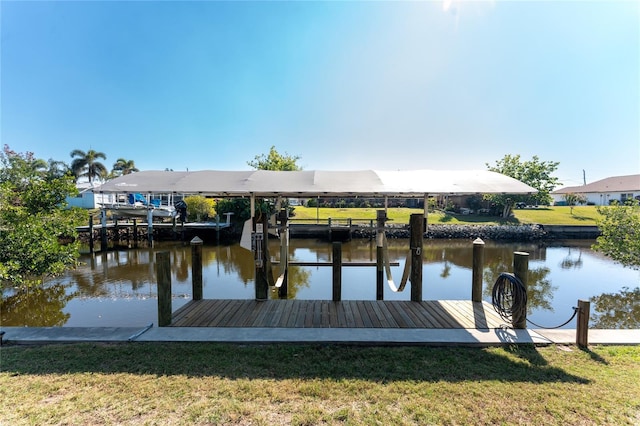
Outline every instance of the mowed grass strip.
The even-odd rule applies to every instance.
[[[545,207],[518,209],[513,210],[513,216],[506,220],[493,216],[489,216],[452,214],[439,211],[429,213],[428,220],[430,224],[527,224],[531,223],[549,225],[584,225],[595,226],[601,217],[597,210],[596,206],[576,206],[572,208],[567,206],[550,206]],[[376,214],[377,208],[321,208],[296,206],[294,212],[293,220],[312,221],[317,219],[325,221],[329,218],[340,220],[351,219],[358,221],[373,220],[375,225]],[[391,224],[409,224],[410,214],[423,214],[423,209],[403,208],[389,208],[387,212]]]
[[[559,425],[595,424],[628,425],[640,424],[640,347],[595,346],[587,350],[558,346],[536,347],[525,345],[490,348],[371,347],[323,345],[283,345],[245,346],[210,343],[136,343],[125,344],[86,344],[35,346],[6,346],[0,349],[0,423],[14,425],[37,424],[199,424],[314,425],[318,424],[387,425],[463,424],[468,425],[502,424]]]

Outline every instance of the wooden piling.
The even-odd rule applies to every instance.
[[[93,215],[89,215],[89,250],[90,254],[94,254],[94,240],[93,219]]]
[[[523,252],[514,252],[513,268],[514,274],[523,284],[526,293],[528,287],[529,253]],[[527,307],[525,302],[525,306],[513,306],[512,324],[515,329],[526,329],[527,311]]]
[[[576,331],[576,343],[579,347],[586,348],[588,345],[588,332],[590,312],[590,302],[583,300],[578,300],[577,328]]]
[[[472,291],[471,300],[474,302],[482,302],[483,273],[484,265],[484,249],[485,243],[481,238],[477,238],[473,243],[472,279]]]
[[[423,259],[422,255],[423,247],[423,238],[424,232],[423,228],[424,222],[424,217],[420,214],[411,214],[410,219],[410,236],[411,266],[410,276],[411,284],[411,301],[422,302],[422,295],[423,279],[422,275]]]
[[[134,218],[133,221],[133,232],[134,248],[138,248],[138,234],[137,223],[137,219]]]
[[[385,210],[377,210],[377,216],[376,221],[377,225],[376,234],[376,300],[384,300],[384,251],[383,247],[384,239],[384,229],[386,218],[386,214]]]
[[[148,239],[149,247],[153,247],[153,209],[149,208],[147,212],[147,223]]]
[[[157,252],[156,255],[157,292],[158,296],[158,326],[163,327],[171,325],[172,314],[171,291],[171,279],[170,256],[170,252]]]
[[[268,279],[266,275],[268,271],[267,264],[268,255],[267,250],[268,233],[267,232],[268,226],[267,215],[263,213],[262,218],[263,218],[262,223],[255,223],[255,241],[256,255],[255,268],[255,300],[268,300]]]
[[[288,267],[289,269],[288,260],[289,249],[288,242],[289,244],[288,225],[288,211],[286,208],[280,210],[279,214],[280,226],[280,265],[281,267],[280,272],[283,276],[281,285],[278,289],[278,297],[282,299],[287,299],[288,295]]]
[[[108,248],[107,231],[107,223],[106,210],[103,209],[101,212],[101,250],[102,252],[106,252]]]
[[[202,300],[203,296],[203,273],[202,256],[203,240],[196,236],[190,242],[192,250],[192,269],[191,273],[192,277],[192,296],[193,300]]]
[[[332,287],[332,299],[334,302],[341,301],[342,273],[341,275],[342,267],[342,242],[334,242],[332,246],[332,258],[333,266]]]

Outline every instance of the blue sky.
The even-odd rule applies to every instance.
[[[17,152],[33,151],[37,157],[71,162],[70,151],[92,149],[106,153],[108,168],[119,158],[132,159],[140,169],[206,170],[249,170],[248,162],[274,145],[279,152],[300,156],[299,165],[308,170],[482,169],[509,154],[561,163],[556,174],[565,185],[581,185],[585,169],[587,182],[610,176],[640,173],[640,2],[630,1],[389,1],[331,1],[193,2],[127,1],[17,2],[1,0],[0,139]]]

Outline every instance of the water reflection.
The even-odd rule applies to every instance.
[[[591,297],[589,301],[593,304],[590,326],[594,328],[609,329],[635,329],[640,328],[640,287],[631,290],[626,287],[617,293],[604,293],[598,296]]]
[[[29,326],[33,327],[54,326],[63,326],[70,318],[70,313],[64,313],[63,310],[67,303],[77,295],[74,293],[66,293],[70,285],[60,284],[55,284],[41,288],[29,288],[16,291],[0,300],[1,324],[7,326]]]
[[[153,248],[128,249],[82,256],[84,265],[60,278],[49,282],[40,289],[21,292],[5,290],[1,301],[2,325],[52,326],[57,325],[115,325],[128,325],[134,317],[143,324],[156,321],[155,255],[159,251],[170,251],[174,310],[191,298],[191,246],[178,243],[159,243]],[[592,327],[607,328],[638,327],[640,320],[638,272],[621,267],[590,249],[591,241],[572,241],[551,245],[536,243],[501,243],[487,242],[484,249],[483,298],[490,301],[492,287],[500,273],[512,270],[514,251],[529,252],[528,296],[528,316],[537,323],[550,326],[563,323],[571,314],[578,298],[592,300]],[[424,299],[470,299],[473,243],[459,240],[425,240],[423,254]],[[235,245],[226,246],[204,246],[202,254],[205,298],[250,299],[254,297],[254,267],[252,253]],[[294,267],[289,269],[289,289],[287,297],[291,299],[331,299],[331,267]],[[368,267],[356,268],[343,268],[343,299],[360,300],[375,299],[375,268]],[[289,249],[291,261],[332,262],[332,245],[323,241],[304,239],[291,239]],[[375,261],[376,253],[375,241],[355,240],[342,245],[343,262]],[[396,280],[401,276],[408,250],[408,239],[389,239],[388,246],[390,260],[400,265],[391,269]],[[386,300],[410,300],[409,285],[403,293],[394,293],[385,288]],[[279,261],[279,242],[272,239],[269,249],[273,261]],[[271,288],[270,298],[278,298],[277,289]],[[279,267],[274,265],[274,277],[278,275]],[[95,313],[101,311],[100,320]]]

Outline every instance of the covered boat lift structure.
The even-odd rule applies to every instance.
[[[145,171],[129,174],[106,182],[97,191],[103,194],[127,194],[131,193],[188,195],[195,194],[212,197],[250,197],[252,217],[245,225],[250,225],[245,239],[244,231],[241,246],[253,250],[256,270],[256,300],[268,299],[268,285],[283,287],[286,295],[288,260],[288,231],[286,215],[280,215],[280,239],[281,243],[280,274],[278,280],[274,281],[266,243],[268,227],[266,215],[260,224],[253,217],[256,199],[285,197],[300,198],[333,197],[356,197],[385,198],[385,204],[389,197],[414,198],[424,198],[426,207],[427,197],[435,195],[505,194],[524,194],[535,193],[536,189],[508,176],[485,170],[428,170],[388,171],[372,170],[350,171],[270,171],[263,170],[240,171],[205,170],[201,171]],[[392,288],[401,289],[410,275],[412,301],[422,301],[422,244],[426,214],[426,208],[424,216],[412,214],[410,250],[407,260],[412,272],[403,274],[403,281],[398,288],[387,272],[387,281]],[[378,215],[377,256],[377,294],[381,300],[384,270],[383,257],[385,211],[380,211]],[[202,294],[201,289],[197,292],[194,285],[194,298]]]

